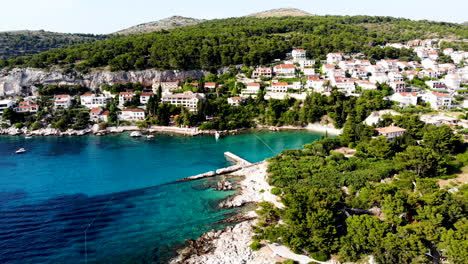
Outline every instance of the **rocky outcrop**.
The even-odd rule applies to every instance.
[[[154,83],[168,81],[181,81],[190,78],[197,79],[204,76],[207,72],[200,70],[185,71],[173,70],[157,71],[159,70],[150,70],[123,72],[95,71],[85,74],[78,72],[72,72],[68,73],[58,69],[49,71],[45,70],[28,68],[16,68],[9,71],[4,70],[0,70],[0,96],[8,96],[19,95],[24,96],[37,94],[37,85],[50,85],[54,84],[65,85],[82,85],[88,87],[93,90],[99,89],[104,85],[122,84],[131,82],[140,83],[145,86],[150,86]]]

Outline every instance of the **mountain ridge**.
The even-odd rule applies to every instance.
[[[135,34],[147,33],[152,32],[163,30],[167,30],[175,28],[180,27],[191,25],[195,25],[203,22],[208,20],[181,16],[172,16],[160,20],[149,22],[144,23],[129,27],[130,28],[123,29],[113,33],[112,34],[124,35]]]
[[[314,16],[313,14],[297,8],[276,8],[278,9],[273,9],[262,11],[244,16],[247,17],[253,17],[260,18],[273,17],[294,16]]]

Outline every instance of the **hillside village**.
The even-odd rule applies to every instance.
[[[417,54],[417,60],[411,61],[389,60],[371,60],[360,54],[328,53],[324,61],[316,61],[308,59],[307,51],[302,49],[294,49],[286,55],[286,60],[276,60],[269,65],[263,65],[253,68],[243,67],[235,77],[234,89],[228,90],[223,88],[224,83],[219,76],[211,76],[201,80],[187,80],[183,82],[156,82],[150,87],[138,86],[138,89],[132,89],[132,85],[117,85],[118,89],[112,86],[102,87],[99,91],[70,94],[58,93],[64,88],[59,86],[46,96],[41,93],[22,98],[18,97],[6,98],[0,101],[0,113],[13,111],[24,116],[33,116],[42,110],[51,111],[61,111],[69,109],[78,109],[83,120],[82,124],[121,122],[129,124],[146,120],[148,112],[147,105],[154,97],[157,103],[167,104],[186,109],[191,113],[196,114],[200,107],[210,98],[224,97],[230,105],[235,107],[243,104],[246,100],[262,96],[265,100],[276,99],[282,100],[292,98],[304,101],[309,93],[315,92],[327,95],[334,89],[350,96],[358,97],[366,90],[388,89],[389,93],[385,100],[391,101],[403,111],[427,112],[436,111],[461,111],[468,107],[468,99],[464,99],[468,91],[468,61],[468,52],[451,48],[439,49],[439,39],[409,40],[407,43],[388,43],[384,46],[396,49],[407,49]],[[436,115],[425,119],[426,122],[439,123],[448,123],[468,129],[468,121]],[[13,124],[17,129],[24,126],[20,123],[11,123],[7,115],[3,114],[2,126],[6,128]],[[170,125],[182,125],[177,120],[179,115],[173,110]],[[29,129],[36,129],[42,126],[31,127],[31,123]],[[109,114],[117,116],[109,120]],[[207,116],[206,121],[214,118]],[[83,92],[87,88],[79,87]],[[84,117],[83,112],[90,118]]]

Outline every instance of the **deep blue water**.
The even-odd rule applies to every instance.
[[[103,137],[39,137],[31,138],[0,136],[0,263],[85,263],[86,259],[90,263],[158,263],[166,261],[174,252],[174,248],[183,245],[185,239],[194,238],[214,228],[222,228],[220,221],[233,214],[234,210],[220,210],[217,206],[219,201],[234,193],[215,191],[210,187],[214,182],[214,178],[174,184],[179,179],[230,165],[223,155],[224,151],[230,151],[252,162],[260,161],[275,154],[262,141],[266,142],[275,152],[292,148],[297,148],[320,137],[321,135],[302,131],[285,131],[287,132],[244,134],[226,137],[217,141],[211,136],[195,137],[159,136],[149,141],[143,138],[134,139],[126,135],[111,135]],[[15,156],[14,151],[21,147],[28,149],[25,154]]]

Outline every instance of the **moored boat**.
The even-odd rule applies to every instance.
[[[19,154],[21,154],[27,151],[23,148],[21,148],[19,149],[14,153]]]

